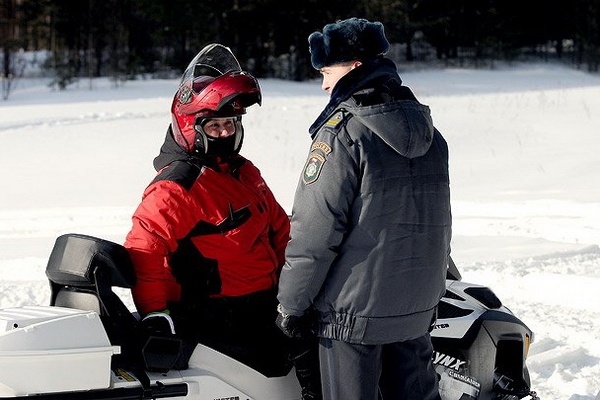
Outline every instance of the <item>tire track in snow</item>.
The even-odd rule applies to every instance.
[[[166,116],[165,112],[145,112],[141,113],[137,112],[122,112],[114,113],[101,112],[97,113],[88,113],[75,117],[45,118],[28,120],[28,121],[9,123],[0,123],[0,133],[4,133],[21,129],[43,127],[65,126],[72,125],[80,125],[90,123],[106,122],[120,120],[143,119]]]

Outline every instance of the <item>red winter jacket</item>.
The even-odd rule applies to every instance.
[[[285,212],[276,200],[255,166],[243,157],[235,156],[227,162],[208,166],[206,160],[193,159],[175,143],[169,130],[160,154],[154,162],[158,175],[145,191],[141,203],[133,215],[133,225],[124,245],[130,251],[138,281],[132,292],[136,307],[141,314],[167,308],[167,301],[176,301],[182,299],[182,287],[190,284],[191,292],[205,290],[205,278],[211,280],[209,296],[239,296],[276,287],[279,274],[285,259],[284,253],[289,237],[289,221]],[[192,271],[208,271],[212,265],[213,269],[211,276],[189,274]],[[173,271],[176,258],[177,271]]]

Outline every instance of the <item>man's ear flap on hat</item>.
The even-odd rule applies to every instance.
[[[325,67],[327,57],[324,40],[324,35],[320,32],[314,32],[308,38],[312,64],[315,69],[319,69]]]

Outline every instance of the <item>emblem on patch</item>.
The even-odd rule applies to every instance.
[[[311,184],[317,180],[321,172],[323,166],[326,160],[324,157],[318,154],[312,153],[309,157],[305,165],[302,178],[305,184]]]

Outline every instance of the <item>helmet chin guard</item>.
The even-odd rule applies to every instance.
[[[235,122],[235,133],[227,138],[213,138],[206,134],[203,130],[204,123],[210,119],[199,116],[194,127],[197,132],[194,144],[194,152],[200,155],[217,156],[223,158],[234,155],[239,153],[243,142],[244,131],[241,119],[241,116],[237,116]]]
[[[260,87],[256,78],[242,70],[237,60],[229,48],[218,44],[210,44],[197,54],[195,58],[191,61],[183,75],[178,89],[174,97],[171,108],[173,133],[175,141],[186,151],[198,155],[206,155],[209,148],[209,139],[202,129],[200,121],[209,118],[215,118],[236,117],[236,128],[235,139],[232,154],[239,152],[243,139],[243,129],[240,116],[246,113],[246,108],[254,104],[261,104],[262,98]]]

